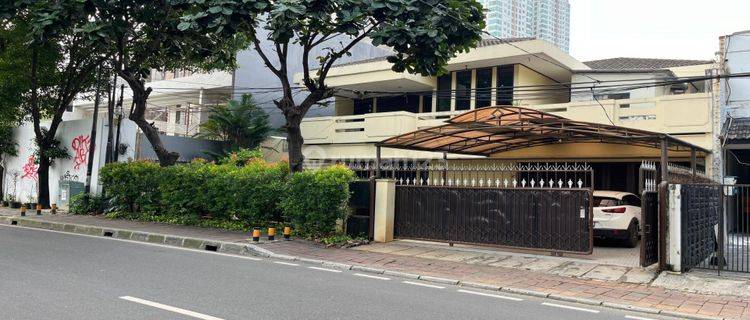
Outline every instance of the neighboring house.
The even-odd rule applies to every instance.
[[[306,144],[303,151],[310,166],[341,161],[370,161],[376,157],[376,143],[390,137],[443,124],[450,116],[481,107],[499,105],[524,106],[570,119],[666,133],[701,148],[710,150],[714,147],[711,98],[703,82],[681,83],[619,92],[595,89],[597,80],[604,86],[632,83],[656,85],[661,82],[687,76],[704,76],[713,66],[712,61],[673,60],[619,58],[582,63],[546,41],[522,38],[501,40],[484,40],[476,49],[453,58],[447,67],[450,73],[440,77],[427,77],[391,71],[389,63],[383,59],[373,59],[342,65],[331,70],[327,83],[340,91],[335,103],[335,116],[309,118],[303,121],[302,129]],[[586,161],[595,165],[598,187],[635,191],[640,161],[659,158],[655,150],[632,150],[610,146],[585,148],[555,148],[544,146],[514,151],[493,156],[495,162],[524,162]],[[440,159],[444,155],[432,152],[383,148],[381,156],[388,159]],[[711,158],[699,159],[699,167],[704,169]],[[684,154],[674,161],[688,163],[690,156]],[[449,158],[464,159],[472,156],[453,154]]]
[[[720,82],[720,93],[717,97],[717,103],[721,106],[722,120],[723,167],[725,176],[737,177],[737,183],[746,184],[750,183],[750,77],[738,77],[725,79]],[[718,54],[719,72],[724,75],[750,72],[750,31],[741,31],[720,38],[720,49]]]
[[[566,52],[569,52],[570,20],[570,5],[568,0],[483,0],[482,4],[486,10],[486,31],[496,37],[503,38],[509,38],[532,37],[545,40],[554,44]]]

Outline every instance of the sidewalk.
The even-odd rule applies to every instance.
[[[58,215],[28,216],[21,219],[15,210],[0,209],[0,224],[10,224],[15,220],[19,225],[31,227],[90,234],[102,236],[106,230],[115,230],[114,237],[125,235],[131,240],[152,242],[208,250],[204,245],[215,242],[217,251],[236,254],[250,254],[270,256],[276,258],[333,264],[366,272],[381,273],[396,277],[410,277],[430,281],[539,296],[562,300],[683,317],[739,319],[750,319],[750,298],[737,296],[697,294],[642,284],[626,283],[587,278],[576,278],[530,270],[455,261],[443,260],[373,251],[386,246],[379,244],[363,247],[356,250],[325,248],[307,241],[276,241],[257,244],[249,243],[247,234],[240,232],[169,225],[134,221],[110,220],[99,217]],[[177,243],[170,243],[169,239],[180,239],[185,238]],[[188,239],[194,244],[186,246]],[[194,241],[200,241],[196,247]]]

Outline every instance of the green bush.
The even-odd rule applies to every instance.
[[[69,204],[69,212],[73,214],[79,215],[94,214],[99,214],[103,213],[104,205],[104,200],[102,197],[91,194],[82,193],[74,196],[70,199]]]
[[[312,171],[306,171],[294,174],[290,177],[287,188],[287,196],[281,201],[281,206],[286,216],[292,223],[295,228],[302,233],[313,237],[317,237],[332,234],[335,230],[337,220],[346,218],[348,213],[347,206],[349,198],[349,183],[354,180],[354,172],[343,166],[334,166],[323,169]]]
[[[260,159],[252,159],[239,166],[235,163],[218,164],[198,162],[161,168],[157,164],[143,161],[108,164],[100,172],[107,199],[109,216],[123,218],[189,225],[212,226],[235,229],[244,229],[254,226],[264,226],[274,222],[291,222],[299,232],[309,235],[327,235],[335,230],[336,221],[346,217],[349,194],[348,185],[354,178],[354,174],[348,168],[337,166],[316,171],[308,171],[290,175],[287,163],[268,163]]]
[[[108,164],[100,170],[99,175],[100,180],[104,187],[105,196],[111,199],[110,203],[115,211],[124,211],[137,213],[142,212],[156,212],[159,208],[159,203],[160,197],[158,193],[158,187],[161,181],[161,174],[163,170],[158,164],[146,161],[136,161],[127,163],[114,163]]]

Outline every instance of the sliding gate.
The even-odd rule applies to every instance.
[[[430,166],[401,168],[393,172],[401,172],[403,177],[397,179],[394,230],[394,237],[460,243],[490,245],[559,252],[591,253],[593,248],[592,179],[593,173],[590,167],[584,164],[519,164],[506,166],[470,165],[463,164],[455,166]]]

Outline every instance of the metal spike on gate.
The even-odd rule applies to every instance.
[[[563,187],[563,183],[564,183],[561,178],[560,180],[559,178],[558,182],[559,188],[562,188]]]
[[[530,185],[533,189],[536,183],[535,181],[532,177],[530,184]]]
[[[517,186],[517,180],[514,178],[512,182],[513,189],[514,188],[518,187]]]
[[[545,179],[540,179],[540,188],[544,188],[545,181],[543,180]]]
[[[474,187],[475,186],[475,182],[476,182],[474,178],[472,178],[471,182],[471,186]]]
[[[568,187],[571,188],[572,188],[573,182],[573,181],[569,179],[567,185],[568,183]]]
[[[522,187],[525,187],[527,182],[525,178],[524,178],[521,183]]]
[[[582,188],[583,182],[581,179],[579,179],[577,184],[578,186],[578,188]]]
[[[479,187],[483,187],[484,185],[484,181],[485,180],[481,179],[479,181]]]

